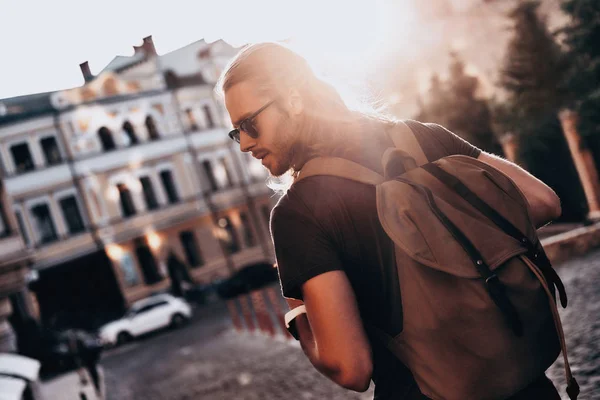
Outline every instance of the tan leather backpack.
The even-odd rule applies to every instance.
[[[422,393],[433,399],[459,400],[474,399],[506,399],[539,378],[556,359],[562,349],[570,399],[576,399],[579,389],[569,367],[563,332],[556,305],[555,287],[564,308],[568,304],[564,287],[545,254],[531,220],[526,199],[510,178],[488,164],[467,156],[454,155],[429,163],[410,128],[402,122],[398,122],[388,131],[396,147],[386,151],[382,160],[386,177],[343,158],[315,158],[306,163],[295,181],[316,175],[332,175],[376,186],[378,217],[384,229],[394,243],[403,312],[403,331],[394,338],[375,328],[376,334],[397,357],[411,370]],[[389,176],[390,165],[400,159],[406,171],[401,176]]]

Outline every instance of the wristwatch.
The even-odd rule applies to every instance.
[[[285,320],[285,324],[286,328],[291,335],[297,340],[299,340],[299,336],[295,320],[298,316],[302,314],[306,314],[306,309],[305,305],[300,305],[302,306],[297,307],[286,313],[284,318]]]

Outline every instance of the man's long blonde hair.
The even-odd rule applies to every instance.
[[[216,86],[216,90],[221,96],[236,84],[246,81],[256,81],[260,95],[268,95],[275,98],[286,93],[292,88],[298,90],[304,102],[304,114],[297,146],[295,146],[291,172],[294,176],[308,159],[319,156],[340,156],[360,150],[349,145],[348,137],[353,134],[360,134],[367,124],[375,122],[386,124],[392,123],[392,119],[370,109],[355,107],[351,109],[333,85],[317,76],[305,58],[284,45],[272,42],[265,42],[246,46],[232,59],[222,74]]]

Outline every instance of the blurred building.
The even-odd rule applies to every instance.
[[[228,137],[229,122],[224,107],[212,92],[216,78],[235,50],[221,40],[210,44],[200,41],[162,56],[157,55],[151,37],[146,37],[131,57],[115,57],[98,75],[93,76],[87,63],[81,64],[85,85],[68,90],[0,100],[0,154],[6,199],[6,215],[13,221],[11,234],[0,242],[4,253],[5,240],[20,251],[21,241],[31,253],[30,267],[37,279],[29,285],[34,311],[42,320],[60,324],[61,318],[85,326],[93,326],[119,313],[131,302],[176,285],[210,283],[246,266],[273,261],[267,220],[274,200],[265,183],[267,174],[260,162],[241,152]]]
[[[25,290],[29,253],[25,247],[18,229],[17,221],[12,210],[11,201],[6,195],[2,182],[0,182],[0,352],[8,352],[16,350],[16,336],[9,320],[15,312],[11,300],[22,299]]]

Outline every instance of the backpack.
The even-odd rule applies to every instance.
[[[564,286],[544,252],[529,214],[527,202],[523,194],[510,178],[490,165],[468,156],[453,155],[429,163],[410,127],[398,120],[387,132],[396,146],[387,150],[382,159],[385,176],[344,158],[322,157],[309,160],[296,177],[296,181],[315,175],[337,176],[375,186],[378,216],[382,226],[395,245],[395,258],[403,312],[403,331],[394,338],[374,326],[367,326],[386,347],[410,369],[422,393],[433,399],[459,400],[472,399],[505,399],[525,388],[544,373],[554,363],[562,349],[570,399],[576,399],[579,389],[569,366],[562,327],[556,305],[555,290],[558,290],[562,306],[566,308],[567,300]],[[399,162],[405,169],[398,177],[393,172]]]

